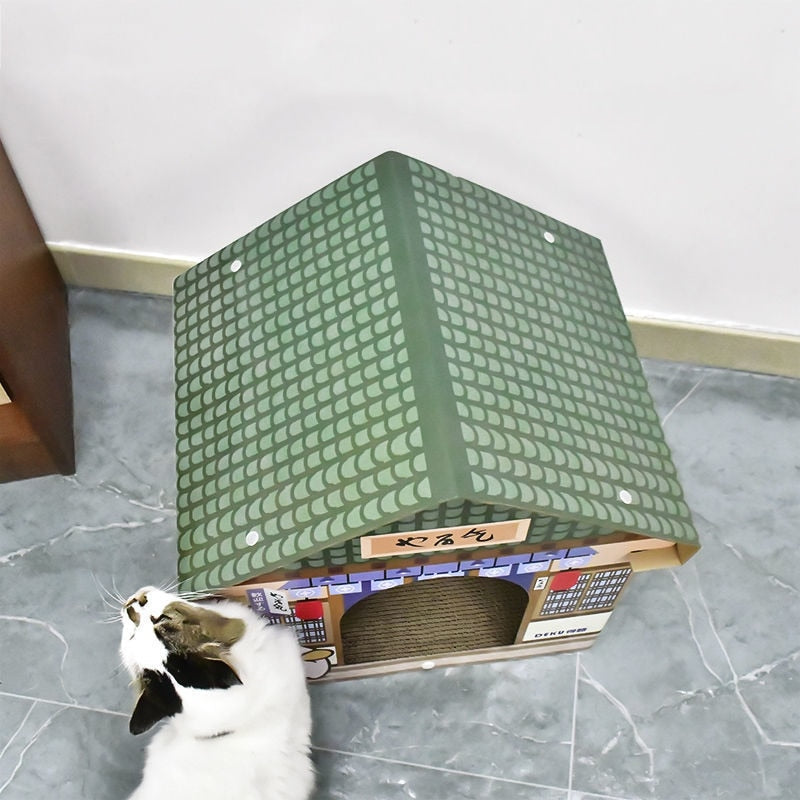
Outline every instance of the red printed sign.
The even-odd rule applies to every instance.
[[[306,621],[311,620],[318,620],[324,618],[323,603],[318,600],[306,600],[304,601],[298,601],[295,605],[295,614],[298,619]]]
[[[553,577],[550,589],[556,591],[562,591],[569,590],[575,587],[580,579],[581,573],[579,570],[571,570],[558,573]]]

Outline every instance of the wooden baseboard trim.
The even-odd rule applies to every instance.
[[[131,252],[80,247],[62,243],[47,243],[65,283],[69,286],[169,296],[173,293],[172,285],[175,278],[195,264],[195,260],[165,257]]]
[[[667,360],[721,368],[800,378],[800,336],[784,335],[763,331],[632,316],[629,321],[637,351],[641,357]],[[171,296],[173,279],[197,262],[188,258],[169,258],[132,252],[82,247],[66,243],[48,243],[65,283],[71,286]]]
[[[784,335],[763,331],[662,320],[631,317],[629,323],[637,351],[641,357],[651,358],[796,378],[800,378],[800,336]]]

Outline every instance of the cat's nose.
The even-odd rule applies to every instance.
[[[139,594],[132,596],[125,604],[125,611],[127,615],[135,625],[139,625],[140,617],[137,608],[140,609],[146,605],[148,600],[146,591],[139,591]]]
[[[125,603],[126,608],[135,604],[137,604],[141,607],[143,607],[147,604],[148,600],[147,591],[143,590],[137,594],[130,597],[128,599]]]

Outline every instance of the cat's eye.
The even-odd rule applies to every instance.
[[[169,621],[170,617],[166,614],[162,614],[157,618],[151,616],[151,622],[156,625],[162,622]]]

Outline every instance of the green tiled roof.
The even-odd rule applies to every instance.
[[[283,212],[180,276],[175,283],[175,354],[177,391],[179,572],[185,586],[202,589],[231,584],[288,564],[325,565],[360,560],[354,538],[369,533],[531,517],[530,542],[603,535],[619,530],[696,545],[697,540],[599,240],[472,183],[397,153],[385,153]]]

